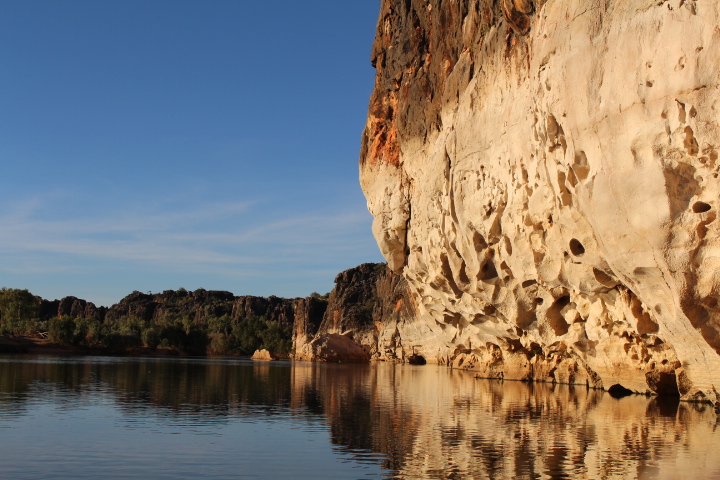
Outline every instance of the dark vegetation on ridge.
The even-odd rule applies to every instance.
[[[236,296],[227,291],[187,290],[167,290],[160,293],[133,292],[111,307],[96,307],[93,303],[74,297],[50,301],[34,295],[27,290],[0,288],[0,353],[20,352],[28,349],[18,344],[18,339],[33,347],[63,346],[68,353],[231,355],[251,355],[255,350],[264,349],[281,356],[293,353],[294,341],[306,342],[322,330],[364,331],[374,329],[374,310],[383,310],[385,292],[377,289],[377,281],[386,275],[386,264],[364,264],[336,275],[334,292],[324,295],[314,293],[305,298],[288,299],[277,297]]]
[[[93,303],[74,297],[50,301],[33,295],[28,290],[1,288],[0,293],[0,334],[6,337],[29,337],[60,345],[77,347],[82,351],[116,354],[131,353],[182,353],[194,355],[215,354],[250,355],[257,349],[266,349],[281,355],[290,353],[292,346],[292,332],[296,311],[304,310],[315,317],[314,322],[319,324],[327,306],[327,297],[314,293],[309,298],[287,299],[276,297],[235,296],[227,291],[187,290],[167,290],[161,293],[143,293],[135,291],[111,307],[96,307]],[[0,345],[0,352],[14,350]]]

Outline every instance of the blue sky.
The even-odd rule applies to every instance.
[[[369,58],[379,7],[378,0],[330,0],[261,2],[246,0],[183,1],[87,0],[35,1],[13,0],[0,4],[0,286],[23,288],[48,299],[72,295],[110,306],[134,290],[155,292],[183,287],[229,290],[238,295],[295,297],[331,291],[336,273],[364,262],[383,261],[370,230],[372,220],[359,187],[357,160],[374,73]]]

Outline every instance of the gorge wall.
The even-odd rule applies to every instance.
[[[231,322],[237,323],[248,317],[263,317],[287,326],[294,325],[296,315],[301,316],[305,322],[318,324],[324,312],[324,303],[314,297],[291,299],[286,299],[278,297],[236,296],[230,292],[199,289],[192,291],[181,289],[154,293],[133,292],[110,307],[97,307],[91,302],[71,296],[51,301],[36,297],[39,307],[38,315],[40,320],[46,321],[54,317],[68,316],[72,318],[92,318],[102,322],[116,320],[125,317],[133,317],[143,321],[154,322],[167,317],[174,318],[186,317],[191,323],[206,324],[209,318],[227,316]]]
[[[413,361],[415,353],[410,349],[403,348],[398,328],[412,321],[417,310],[403,277],[394,273],[384,264],[366,263],[339,273],[335,279],[335,286],[330,295],[320,323],[307,322],[301,315],[296,315],[293,337],[294,360],[316,361],[367,362],[371,359],[378,359],[402,361]]]
[[[74,297],[50,301],[34,296],[26,290],[11,289],[1,292],[0,303],[0,349],[25,352],[30,348],[39,348],[34,341],[9,337],[30,337],[36,339],[48,339],[68,352],[82,353],[147,354],[251,354],[258,349],[272,350],[273,356],[290,354],[293,338],[305,333],[317,331],[328,304],[327,299],[316,293],[306,298],[287,299],[278,297],[236,296],[230,292],[199,289],[192,291],[182,289],[151,293],[134,292],[110,307],[96,307],[93,303]],[[24,297],[24,305],[18,301]]]
[[[391,270],[406,281],[408,314],[375,327],[374,340],[357,338],[376,359],[423,357],[428,361],[471,369],[486,377],[585,384],[606,389],[617,384],[638,392],[679,393],[684,398],[717,402],[720,383],[720,245],[717,216],[720,133],[720,3],[710,0],[383,0],[371,58],[377,74],[362,143],[359,178],[374,220],[372,230]]]

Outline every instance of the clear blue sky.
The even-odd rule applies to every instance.
[[[0,4],[0,286],[26,289],[49,300],[71,295],[109,306],[134,290],[154,292],[184,287],[228,290],[236,294],[293,297],[330,291],[337,272],[364,262],[383,261],[370,230],[371,220],[358,183],[358,154],[374,73],[369,58],[379,7],[378,0],[327,0],[262,2],[246,0],[110,0],[8,1]]]

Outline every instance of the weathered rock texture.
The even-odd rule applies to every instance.
[[[322,321],[318,326],[305,326],[302,316],[296,315],[293,341],[294,351],[293,358],[297,360],[347,362],[367,362],[372,358],[397,359],[402,360],[411,355],[402,348],[398,327],[412,321],[416,308],[413,304],[404,278],[390,271],[385,264],[368,263],[339,273],[335,279],[335,287],[330,295]]]
[[[279,357],[275,354],[271,352],[266,349],[261,349],[255,351],[251,358],[252,360],[259,361],[273,361],[278,359]]]
[[[326,299],[313,297],[298,298],[293,301],[293,309],[295,313],[292,336],[293,353],[302,351],[304,345],[312,341],[314,337],[317,333],[324,316],[328,303]]]
[[[93,318],[99,320],[103,320],[109,308],[103,306],[97,307],[91,302],[71,296],[60,299],[51,301],[36,297],[39,307],[39,317],[44,320],[54,317],[69,316],[73,318]]]
[[[477,370],[482,376],[588,384],[608,388],[616,383],[638,392],[679,392],[684,398],[717,400],[720,386],[720,266],[718,160],[720,145],[720,2],[713,0],[383,0],[371,59],[377,70],[360,160],[361,183],[374,219],[373,232],[393,272],[404,275],[417,306],[416,319],[392,326],[394,342],[380,328],[378,350],[383,357],[408,355],[410,349],[431,361]]]

